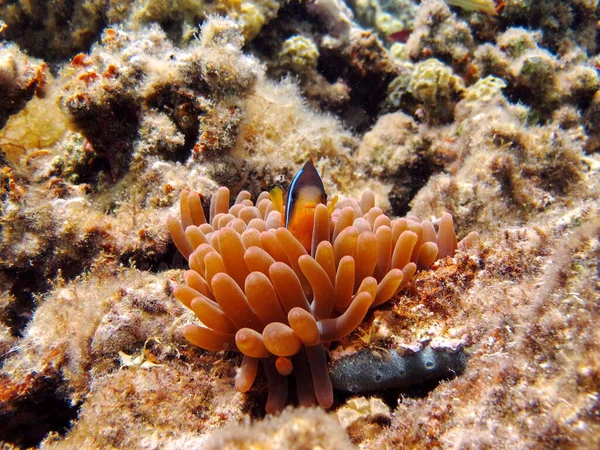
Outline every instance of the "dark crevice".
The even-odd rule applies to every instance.
[[[47,291],[50,287],[49,281],[34,270],[28,271],[17,271],[5,270],[3,277],[11,281],[11,285],[7,289],[14,298],[7,306],[0,311],[0,319],[10,330],[12,335],[16,337],[22,337],[23,331],[33,316],[33,312],[38,305],[35,299],[36,294]]]
[[[204,95],[209,95],[209,90],[205,80],[196,76],[190,80],[190,86],[194,86],[194,88],[179,87],[166,85],[156,90],[150,97],[146,99],[146,108],[155,110],[168,116],[173,122],[184,137],[184,144],[178,148],[175,152],[167,151],[161,152],[161,156],[166,160],[171,160],[179,162],[183,162],[189,158],[190,150],[197,142],[199,138],[199,131],[202,118],[207,112],[201,101]],[[187,76],[193,77],[192,73]]]
[[[72,406],[69,398],[65,395],[64,380],[54,369],[48,369],[53,373],[36,373],[27,378],[20,385],[10,381],[6,375],[0,379],[3,386],[1,390],[4,401],[0,403],[0,440],[23,448],[36,447],[51,431],[63,435],[68,431],[72,423],[77,417],[80,405]]]
[[[439,170],[438,167],[426,160],[421,160],[418,164],[406,170],[410,175],[403,178],[392,178],[394,185],[388,196],[392,210],[391,215],[398,217],[404,217],[410,210],[410,203],[421,189],[429,180],[431,176]]]
[[[154,252],[150,253],[143,252],[127,252],[120,254],[119,261],[126,267],[135,267],[142,271],[149,271],[154,273],[158,273],[173,269],[188,269],[188,264],[184,257],[179,252],[173,243],[170,241],[165,252],[159,254]]]
[[[61,280],[68,282],[79,276],[89,263],[96,252],[98,247],[94,245],[82,245],[73,251],[77,258],[66,256],[58,259],[52,251],[55,244],[50,241],[47,251],[37,255],[37,259],[31,262],[31,270],[22,267],[13,269],[4,268],[0,279],[4,288],[16,299],[0,310],[0,320],[8,326],[15,337],[22,337],[23,331],[33,316],[34,312],[38,305],[36,298],[44,295],[52,289],[51,279],[53,280],[60,274]]]

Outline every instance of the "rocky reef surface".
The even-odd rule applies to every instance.
[[[88,0],[70,2],[0,1],[0,446],[4,448],[283,449],[326,448],[598,448],[600,444],[600,270],[600,154],[600,68],[597,0],[536,1],[341,0],[276,1]],[[279,184],[285,191],[297,169],[312,157],[329,194],[357,198],[366,190],[374,191],[377,205],[389,216],[413,215],[434,220],[451,212],[459,239],[476,230],[479,242],[420,271],[392,300],[370,312],[355,332],[328,347],[328,358],[336,392],[331,410],[290,406],[278,416],[264,415],[267,379],[260,373],[251,391],[241,394],[232,387],[242,356],[232,352],[207,352],[189,344],[180,331],[183,325],[197,322],[194,314],[172,297],[187,267],[167,233],[167,217],[178,215],[180,192],[186,188],[204,194],[204,208],[219,185],[227,186],[234,195],[245,188],[254,196]],[[393,379],[397,366],[415,373],[406,386],[376,379],[379,366]],[[428,364],[448,359],[451,376],[428,378]],[[361,385],[349,390],[342,380]]]

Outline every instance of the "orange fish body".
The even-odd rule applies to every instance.
[[[319,192],[315,186],[303,187],[299,193],[299,196],[291,206],[289,214],[286,214],[286,226],[291,233],[295,236],[309,253],[311,252],[312,238],[314,222],[314,215],[317,204],[322,203],[326,204],[326,195],[323,190]]]
[[[309,160],[298,172],[295,176],[290,186],[285,204],[285,226],[301,243],[308,253],[311,253],[312,237],[314,222],[314,214],[316,206],[320,203],[327,204],[327,195],[325,192],[323,183],[311,160]],[[271,198],[275,207],[283,209],[283,202],[281,190],[276,188],[272,192]]]

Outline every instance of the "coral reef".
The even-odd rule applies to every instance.
[[[314,42],[306,37],[299,35],[291,37],[284,41],[282,49],[279,54],[277,60],[277,65],[281,68],[278,70],[284,70],[298,75],[302,78],[313,74],[317,67],[319,55],[319,51]]]
[[[418,125],[412,118],[401,112],[382,115],[369,132],[365,134],[358,150],[358,158],[367,168],[369,176],[393,184],[389,197],[391,207],[393,212],[399,216],[408,213],[408,204],[429,177],[433,170],[440,167],[440,161],[433,152],[428,151],[426,140],[420,135]]]
[[[456,104],[461,98],[465,89],[463,79],[453,73],[451,68],[433,57],[415,64],[402,63],[402,73],[395,78],[388,86],[388,96],[386,100],[386,108],[392,110],[400,109],[409,113],[421,121],[432,124],[447,123],[452,121]]]
[[[0,446],[4,448],[352,448],[599,448],[600,339],[597,324],[600,188],[600,103],[597,1],[585,0],[496,1],[495,13],[473,9],[490,1],[262,1],[14,1],[0,1]],[[278,416],[263,417],[270,382],[261,369],[246,394],[232,389],[244,357],[237,352],[204,351],[187,341],[180,328],[199,323],[195,313],[173,298],[190,279],[186,261],[169,238],[166,218],[180,213],[180,192],[202,192],[198,199],[210,220],[209,199],[223,184],[247,202],[278,185],[285,191],[298,167],[312,157],[327,192],[342,199],[333,219],[365,191],[374,191],[377,205],[393,224],[412,214],[435,224],[444,211],[452,213],[459,236],[478,229],[479,241],[416,272],[405,287],[386,302],[368,310],[348,335],[328,344],[327,362],[335,377],[343,361],[366,358],[357,375],[360,381],[389,354],[419,362],[419,353],[443,346],[461,350],[441,355],[469,359],[461,375],[420,385],[354,394],[335,389],[331,409],[295,407],[296,399]],[[298,354],[273,364],[294,387]],[[342,311],[321,320],[304,310],[305,323],[340,319]],[[223,227],[210,236],[217,248]],[[313,289],[307,280],[305,297],[311,300]]]
[[[426,186],[414,197],[412,213],[424,217],[448,211],[455,217],[460,229],[463,225],[473,227],[474,223],[483,224],[490,229],[494,228],[498,215],[513,217],[514,221],[525,220],[554,204],[566,205],[570,202],[569,196],[573,189],[582,189],[578,181],[583,180],[587,170],[581,147],[563,130],[556,125],[530,126],[524,125],[530,112],[520,107],[506,104],[503,108],[488,105],[474,110],[474,104],[468,97],[457,105],[457,116],[462,120],[468,112],[468,118],[460,121],[460,137],[451,137],[461,141],[460,147],[465,151],[456,156],[451,173],[441,173],[431,177]],[[501,95],[499,102],[507,102]],[[463,107],[469,108],[463,113]],[[472,152],[468,149],[478,149]],[[495,201],[489,202],[492,197]]]
[[[40,1],[29,2],[19,1],[0,4],[0,16],[3,20],[2,32],[5,38],[16,42],[31,54],[53,62],[70,58],[81,52],[87,52],[92,45],[101,35],[106,25],[128,24],[128,28],[138,28],[140,24],[156,23],[162,26],[172,40],[179,43],[189,42],[194,37],[198,24],[207,17],[218,14],[234,21],[240,26],[245,39],[252,40],[261,30],[264,25],[277,16],[280,5],[276,0],[203,2],[205,1],[179,0],[160,1],[152,0],[138,0],[131,2],[93,0],[76,1],[71,5],[61,1],[48,4]]]
[[[279,17],[266,27],[250,46],[269,68],[268,74],[277,78],[284,76],[298,77],[302,91],[313,106],[319,109],[332,112],[343,119],[346,125],[355,130],[365,130],[378,114],[377,103],[385,98],[388,83],[393,79],[396,69],[390,61],[384,44],[374,31],[363,29],[353,22],[353,14],[344,2],[333,0],[320,0],[300,3],[291,2],[282,9]],[[319,55],[315,70],[303,59],[303,65],[290,65],[289,54],[306,48],[314,56],[313,45]],[[290,38],[296,46],[289,49]],[[296,40],[294,36],[302,36],[303,40]]]
[[[43,156],[44,150],[59,142],[67,130],[67,120],[57,101],[58,91],[54,85],[50,85],[38,96],[33,97],[18,113],[11,115],[0,132],[0,146],[8,161],[16,164],[29,152],[35,159],[37,150],[41,152],[37,156]]]
[[[430,448],[451,442],[466,446],[497,446],[498,438],[503,440],[502,448],[518,445],[527,448],[570,445],[586,448],[598,445],[597,424],[591,419],[598,407],[596,374],[598,349],[587,346],[597,338],[597,332],[588,322],[594,314],[591,305],[597,288],[592,286],[598,278],[588,261],[596,255],[598,222],[590,217],[581,225],[570,225],[567,237],[563,235],[564,229],[554,217],[554,227],[536,230],[530,227],[514,230],[494,240],[495,249],[488,259],[490,266],[477,277],[476,285],[461,297],[463,311],[482,308],[475,323],[463,315],[462,324],[473,324],[473,336],[484,337],[476,353],[472,354],[464,374],[445,385],[445,389],[434,391],[427,400],[403,397],[389,429],[370,441],[368,445],[405,447],[418,445]],[[507,426],[493,432],[489,427],[500,423]],[[504,280],[495,279],[498,270],[502,271]],[[566,278],[570,280],[564,286],[560,280]],[[489,307],[496,311],[482,312]]]
[[[506,0],[502,12],[502,20],[508,23],[517,23],[526,24],[530,30],[541,30],[543,35],[543,45],[555,51],[559,51],[566,47],[580,47],[590,54],[594,54],[597,48],[596,33],[597,3],[589,0],[570,0],[562,2],[545,1],[533,2],[528,2],[520,0]]]
[[[167,280],[137,270],[119,271],[116,264],[105,264],[103,269],[95,271],[96,275],[56,286],[42,301],[19,343],[18,357],[6,359],[1,375],[3,388],[0,414],[3,424],[1,438],[29,447],[40,440],[51,430],[64,430],[77,413],[77,406],[87,395],[93,372],[105,373],[115,368],[115,357],[119,350],[130,351],[150,337],[160,338],[167,343],[169,339],[169,327],[158,323],[156,318],[176,316],[180,308],[168,301],[165,291],[168,287]],[[118,309],[119,326],[112,324],[111,316]],[[35,428],[27,426],[35,422]],[[26,426],[28,433],[22,431]]]
[[[251,58],[241,55],[242,40],[237,31],[237,26],[231,21],[223,19],[214,21],[204,27],[200,41],[186,53],[176,52],[172,45],[164,44],[165,34],[157,28],[151,28],[138,35],[127,33],[121,28],[111,28],[105,32],[102,45],[95,47],[90,56],[82,55],[71,62],[72,70],[61,101],[72,122],[86,138],[92,152],[96,157],[106,161],[113,176],[122,175],[131,163],[147,164],[148,156],[161,151],[169,159],[177,158],[178,151],[196,144],[200,152],[220,151],[230,148],[235,141],[231,134],[235,132],[240,119],[241,94],[250,90],[258,75]],[[171,140],[156,145],[156,135],[173,134]],[[143,57],[137,56],[141,45]]]
[[[391,413],[390,409],[380,398],[372,397],[368,399],[364,397],[354,397],[336,411],[338,419],[348,434],[353,443],[359,443],[371,439],[380,433],[385,427],[389,426],[391,418]]]
[[[496,38],[496,46],[485,44],[479,47],[475,53],[474,63],[478,69],[480,76],[494,75],[503,79],[507,83],[506,92],[511,98],[535,107],[539,113],[544,113],[560,104],[570,103],[585,109],[589,103],[590,98],[600,85],[597,69],[590,64],[585,54],[580,50],[565,51],[560,59],[539,45],[542,36],[521,28],[510,28]]]
[[[600,149],[600,91],[596,91],[593,96],[589,108],[585,111],[584,123],[590,137],[586,143],[586,151],[595,152]]]
[[[439,121],[447,121],[452,117],[453,105],[452,101],[460,96],[464,88],[462,80],[454,75],[449,68],[435,59],[429,59],[415,65],[407,90],[422,106],[422,108],[428,122]]]

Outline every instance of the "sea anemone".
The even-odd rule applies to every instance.
[[[186,339],[193,344],[210,351],[232,350],[243,353],[243,360],[235,379],[235,388],[242,393],[248,391],[253,384],[261,361],[268,380],[267,413],[274,413],[284,408],[288,397],[287,375],[294,375],[299,405],[307,406],[317,403],[326,409],[333,404],[333,390],[328,371],[325,348],[328,343],[345,337],[358,327],[369,310],[388,301],[408,283],[418,268],[428,268],[436,259],[453,255],[459,245],[470,246],[477,235],[473,232],[458,245],[454,231],[452,215],[445,213],[438,222],[437,233],[431,221],[419,221],[415,216],[392,220],[376,206],[373,192],[365,192],[360,200],[346,199],[338,203],[332,212],[322,203],[315,208],[311,253],[283,226],[281,213],[275,210],[267,192],[260,193],[255,206],[248,191],[241,191],[230,208],[230,190],[222,186],[211,198],[209,222],[205,217],[200,194],[184,189],[180,196],[181,221],[171,217],[166,222],[176,247],[189,262],[190,269],[184,273],[185,284],[176,286],[174,296],[194,312],[203,325],[188,324],[181,329]]]

